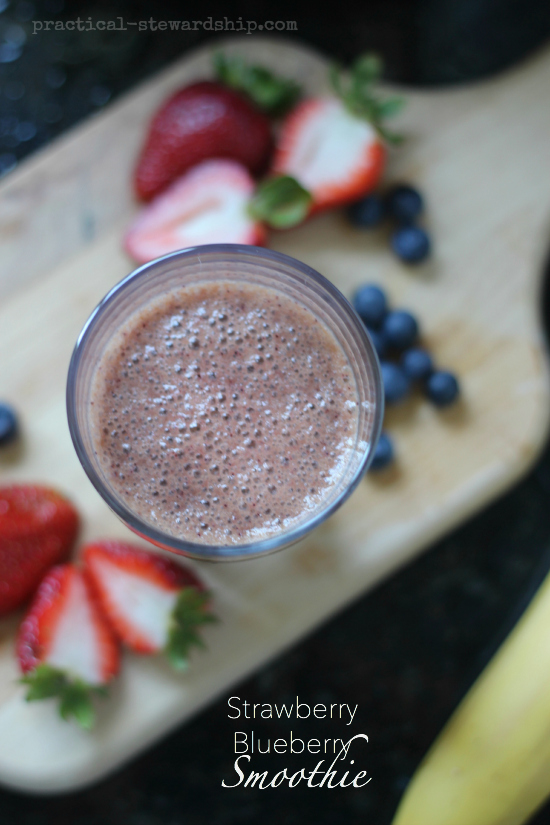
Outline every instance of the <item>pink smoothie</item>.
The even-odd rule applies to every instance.
[[[341,479],[355,445],[358,422],[355,384],[350,364],[334,336],[312,312],[274,289],[228,281],[186,287],[169,293],[132,316],[113,341],[99,365],[94,378],[92,412],[94,448],[108,484],[126,507],[157,529],[181,539],[204,544],[235,545],[261,540],[294,526],[319,509]]]

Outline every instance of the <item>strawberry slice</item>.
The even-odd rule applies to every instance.
[[[217,159],[203,162],[182,176],[140,213],[126,235],[125,246],[132,258],[142,263],[183,248],[212,243],[232,243],[250,245],[263,245],[265,241],[265,230],[262,223],[248,216],[247,207],[254,192],[255,184],[245,167],[235,161]]]
[[[209,158],[228,158],[239,162],[253,173],[261,172],[267,164],[272,145],[270,123],[264,114],[239,92],[215,82],[202,81],[180,89],[163,103],[152,119],[146,142],[138,161],[135,173],[135,188],[139,197],[147,201],[156,196],[178,177],[195,165]]]
[[[300,103],[284,122],[274,158],[273,172],[295,178],[313,197],[311,212],[339,206],[358,199],[374,188],[382,175],[386,154],[385,148],[376,131],[371,124],[352,115],[346,108],[343,102],[335,98],[312,98]]]
[[[98,599],[116,634],[128,647],[139,653],[153,653],[164,651],[174,666],[181,670],[186,668],[190,647],[203,645],[197,631],[199,626],[216,620],[206,607],[209,597],[200,581],[191,570],[157,554],[144,551],[130,544],[106,540],[87,545],[83,551],[84,570],[97,595]]]
[[[402,139],[385,128],[384,120],[400,111],[403,101],[399,98],[380,99],[372,90],[382,73],[382,62],[374,55],[368,54],[358,57],[347,74],[335,66],[331,73],[331,82],[336,96],[306,99],[297,106],[284,121],[276,149],[272,170],[274,174],[293,178],[313,196],[309,213],[352,202],[364,196],[376,186],[382,174],[386,159],[385,143],[397,143]]]
[[[0,488],[0,616],[16,608],[32,594],[49,567],[67,558],[73,546],[78,529],[79,517],[73,505],[55,490],[35,485],[14,485]]]
[[[21,682],[28,685],[27,701],[58,697],[61,716],[66,719],[73,717],[83,728],[90,728],[94,721],[94,711],[91,697],[94,692],[101,692],[118,671],[120,658],[118,644],[107,622],[99,609],[94,595],[81,571],[73,563],[53,567],[42,581],[30,608],[20,627],[16,643],[16,650],[21,670],[25,675]]]

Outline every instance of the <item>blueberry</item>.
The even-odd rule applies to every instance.
[[[403,226],[395,231],[391,237],[391,246],[395,254],[402,260],[407,263],[413,264],[421,262],[427,258],[431,249],[431,244],[429,236],[425,230],[416,226]]]
[[[451,373],[447,371],[435,371],[429,377],[426,383],[426,393],[429,399],[437,406],[443,407],[453,403],[459,395],[459,385],[456,377]]]
[[[347,214],[350,221],[353,225],[364,228],[370,228],[379,225],[383,220],[385,216],[385,205],[382,199],[378,195],[372,194],[350,205],[347,210]]]
[[[385,399],[388,404],[393,404],[398,402],[405,398],[410,389],[410,381],[400,366],[391,362],[381,362],[381,371],[384,389]]]
[[[7,444],[16,438],[18,431],[17,417],[13,409],[6,404],[0,403],[0,446]]]
[[[368,328],[375,328],[379,327],[387,312],[387,301],[386,296],[382,289],[375,285],[368,284],[358,288],[353,297],[353,305],[356,311]]]
[[[381,330],[369,330],[369,334],[375,349],[379,358],[383,357],[387,349],[387,343],[386,338],[384,334]]]
[[[388,313],[383,321],[382,330],[386,337],[388,346],[403,350],[412,346],[417,338],[419,330],[417,321],[411,313],[403,310],[396,310]]]
[[[424,206],[423,198],[417,190],[408,185],[399,185],[392,188],[387,195],[387,207],[391,216],[401,223],[411,223],[423,212]]]
[[[374,455],[369,469],[375,471],[383,469],[393,461],[394,457],[394,450],[392,441],[386,433],[382,432],[374,452]]]
[[[404,352],[401,361],[402,368],[411,381],[423,380],[429,377],[433,370],[433,361],[431,356],[426,350],[419,348],[410,348]]]

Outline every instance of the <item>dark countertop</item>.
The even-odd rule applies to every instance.
[[[30,797],[0,789],[0,825],[175,825],[257,823],[284,825],[314,821],[320,825],[345,822],[389,825],[394,808],[415,767],[448,716],[519,615],[550,566],[550,448],[532,472],[516,488],[287,653],[230,692],[189,723],[106,780],[84,792],[58,797]],[[135,20],[152,14],[146,3],[75,3],[64,9],[61,0],[0,2],[0,172],[7,172],[21,158],[201,40],[202,34],[147,33],[140,40],[131,32],[118,35],[32,35],[32,19],[67,19],[78,14],[100,18],[132,13]],[[343,12],[336,34],[327,15],[301,22],[300,37],[344,58],[374,46],[386,56],[390,76],[411,81],[439,82],[479,76],[503,66],[533,47],[550,26],[547,4],[507,2],[503,26],[493,48],[454,49],[448,25],[458,5],[452,2],[407,2],[367,3],[364,19],[351,22],[350,12]],[[252,730],[262,739],[293,735],[307,739],[342,736],[342,723],[316,720],[288,723],[255,719],[245,724],[227,719],[229,695],[260,703],[292,702],[297,695],[308,704],[342,702],[359,706],[351,732],[366,731],[370,740],[364,755],[372,781],[362,789],[312,790],[302,785],[263,792],[250,788],[222,789],[221,780],[234,781],[232,738],[236,730]],[[462,3],[462,25],[471,27],[484,47],[491,39],[491,12],[483,16],[484,3]],[[280,757],[261,757],[254,768],[274,772],[286,764]],[[249,3],[248,18],[267,19],[271,7]],[[153,16],[165,19],[182,16],[169,4]],[[520,6],[524,23],[516,39],[510,37]],[[550,805],[534,821],[538,825],[550,824]],[[278,5],[276,19],[291,19],[299,14],[286,14],[286,4]],[[219,10],[219,17],[247,15],[241,10]],[[295,756],[288,766],[311,765]],[[207,12],[216,18],[217,3]]]

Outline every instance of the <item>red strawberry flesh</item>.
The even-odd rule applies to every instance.
[[[135,188],[140,199],[149,200],[157,195],[178,177],[193,166],[209,158],[220,157],[233,159],[240,162],[253,173],[260,173],[267,164],[272,145],[269,120],[241,94],[218,83],[206,81],[190,85],[178,91],[163,104],[153,117],[146,142],[138,161],[135,173]]]
[[[384,147],[372,125],[348,112],[343,103],[336,98],[311,98],[298,105],[284,122],[274,158],[273,173],[293,176],[313,197],[312,212],[345,204],[358,199],[373,189],[381,177],[386,155]]]
[[[66,559],[70,553],[78,530],[78,514],[71,503],[57,492],[48,488],[32,485],[16,485],[0,489],[0,615],[4,615],[17,607],[33,593],[48,568],[57,563]]]
[[[216,159],[206,161],[193,168],[174,183],[140,213],[126,235],[125,246],[132,258],[141,263],[146,262],[179,249],[211,243],[235,243],[249,245],[262,245],[265,240],[265,232],[262,224],[249,217],[246,210],[255,188],[254,182],[245,168],[235,161]]]
[[[110,628],[99,609],[93,593],[80,570],[72,564],[55,566],[43,580],[29,611],[21,625],[17,639],[16,648],[21,669],[25,674],[34,671],[39,665],[47,664],[90,685],[105,685],[117,673],[119,666],[119,650]]]
[[[167,644],[170,619],[182,589],[190,587],[203,592],[203,586],[196,576],[188,569],[155,553],[149,553],[129,544],[113,541],[103,541],[85,546],[83,553],[85,574],[92,585],[107,617],[116,633],[130,648],[141,653],[152,653],[163,649]]]

